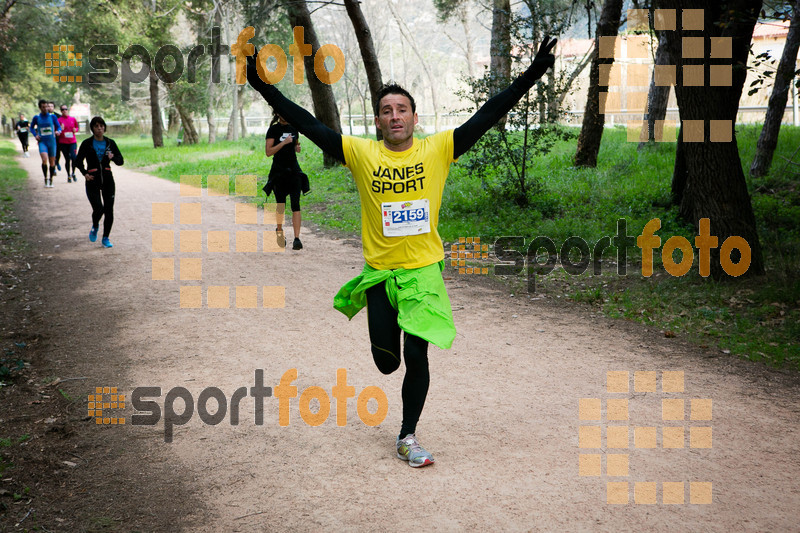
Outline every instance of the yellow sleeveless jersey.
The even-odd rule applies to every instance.
[[[437,229],[441,199],[450,164],[454,161],[453,130],[447,130],[421,140],[414,138],[412,148],[402,152],[390,151],[379,141],[347,136],[341,136],[346,166],[353,174],[361,200],[363,255],[368,265],[379,270],[420,268],[444,260],[443,245]]]

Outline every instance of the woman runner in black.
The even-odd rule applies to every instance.
[[[106,124],[102,117],[96,116],[90,120],[90,126],[93,136],[83,141],[80,146],[74,162],[74,168],[78,169],[84,176],[86,180],[86,193],[92,207],[92,225],[89,235],[89,241],[96,242],[100,218],[104,216],[104,226],[102,240],[102,245],[107,248],[114,247],[109,238],[113,220],[113,209],[115,198],[115,183],[110,166],[111,160],[120,167],[125,162],[114,140],[104,136]]]
[[[29,122],[25,118],[25,114],[19,114],[19,121],[16,123],[15,128],[18,138],[22,146],[23,152],[23,157],[29,158],[28,149],[29,144],[28,139]]]
[[[270,192],[274,192],[276,200],[276,234],[278,247],[284,248],[286,243],[282,225],[284,220],[286,197],[290,197],[294,238],[292,249],[299,250],[303,247],[299,237],[301,226],[300,195],[302,190],[308,192],[307,178],[300,168],[297,160],[296,153],[300,153],[301,149],[298,130],[288,124],[279,114],[275,113],[266,134],[265,147],[265,156],[274,157],[267,182],[263,189],[268,197]]]

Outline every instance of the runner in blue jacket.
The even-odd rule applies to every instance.
[[[42,170],[46,188],[53,188],[53,178],[56,172],[55,166],[56,144],[56,135],[62,132],[61,126],[55,115],[48,112],[48,102],[44,100],[39,100],[38,105],[41,113],[33,117],[30,124],[30,129],[37,141],[42,162]],[[48,165],[49,167],[49,183],[48,180]]]

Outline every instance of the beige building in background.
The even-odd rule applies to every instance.
[[[616,86],[609,89],[613,96],[608,102],[606,121],[607,125],[624,124],[640,114],[634,111],[641,106],[641,92],[647,93],[652,74],[657,38],[646,35],[622,35],[617,38],[614,66],[609,74],[609,83]],[[748,96],[752,83],[765,72],[776,72],[788,32],[789,21],[766,23],[758,23],[755,28],[752,43],[752,53],[748,61],[749,71],[742,93],[737,123],[758,123],[763,121],[775,76],[765,78],[757,93]],[[589,80],[589,68],[588,64],[573,85],[564,102],[565,120],[573,124],[580,124],[586,103]],[[593,39],[566,39],[559,42],[557,62],[557,69],[570,71],[583,60],[587,52],[593,48]],[[670,89],[667,120],[677,121],[679,117],[674,89]],[[800,114],[794,116],[792,105],[793,101],[790,95],[783,123],[792,124],[795,120],[800,121]],[[772,59],[755,67],[756,56],[768,51]],[[646,47],[646,54],[642,53],[643,43]],[[709,55],[705,49],[705,58]]]

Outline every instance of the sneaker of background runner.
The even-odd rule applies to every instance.
[[[62,170],[59,162],[58,164],[57,162],[56,166],[58,171],[61,171]]]
[[[72,179],[70,175],[68,175],[68,179],[67,182],[70,183],[71,183]]]
[[[92,227],[89,233],[89,238],[90,242],[96,242],[98,233],[99,227]]]
[[[112,248],[113,246],[108,237],[103,237],[102,240],[102,245],[107,248]]]
[[[77,179],[74,173],[71,175],[73,182],[77,182]]]
[[[296,237],[293,242],[292,250],[299,250],[303,248],[303,246],[299,238]]]
[[[431,454],[424,449],[418,442],[414,434],[411,434],[402,439],[397,439],[396,443],[397,453],[397,457],[408,462],[409,466],[414,467],[420,467],[432,464],[434,463],[434,459]]]
[[[23,157],[25,158],[29,158],[29,154],[28,152],[24,152],[24,153]]]
[[[276,238],[278,247],[283,248],[285,248],[286,244],[285,236],[283,231],[281,230],[277,230],[276,228]]]

